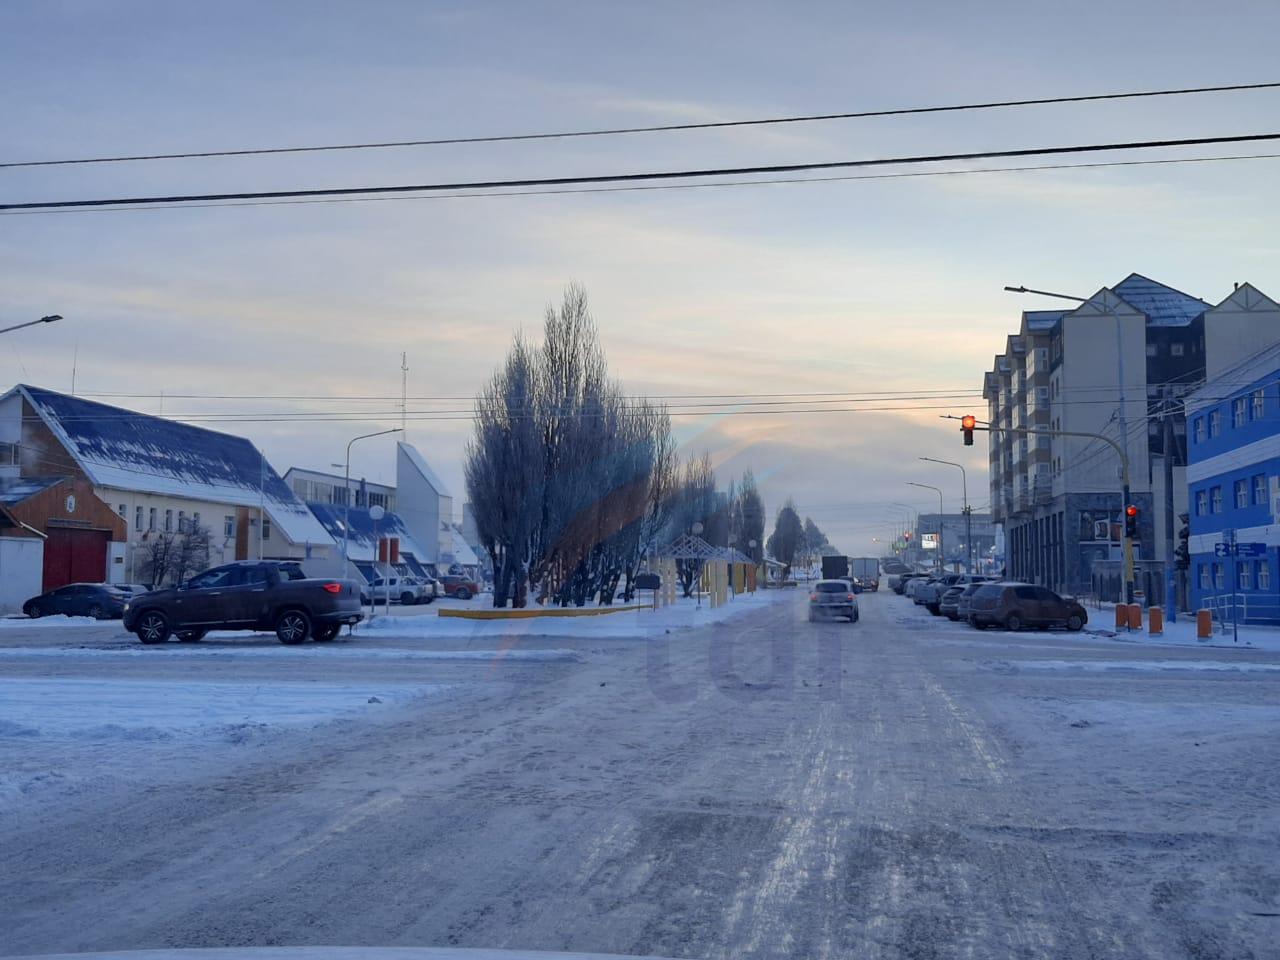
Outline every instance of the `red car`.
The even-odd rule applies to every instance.
[[[467,576],[447,574],[440,578],[441,590],[443,595],[453,597],[460,600],[468,600],[482,592],[481,585]]]

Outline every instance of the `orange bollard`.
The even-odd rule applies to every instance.
[[[1127,606],[1128,616],[1128,626],[1130,630],[1142,630],[1143,611],[1140,603],[1132,603]]]
[[[1197,638],[1201,640],[1212,639],[1213,624],[1211,611],[1207,609],[1201,609],[1196,612],[1197,626]]]
[[[1149,620],[1148,631],[1151,636],[1159,636],[1163,634],[1163,611],[1161,607],[1156,606],[1149,609]]]
[[[1128,623],[1128,614],[1126,606],[1121,603],[1117,603],[1114,609],[1115,617],[1115,625],[1117,629],[1127,627]]]

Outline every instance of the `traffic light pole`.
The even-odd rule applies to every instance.
[[[1077,431],[1048,430],[1028,427],[1008,428],[993,427],[989,425],[974,425],[971,429],[997,433],[1045,436],[1078,437],[1100,440],[1111,446],[1120,459],[1122,470],[1122,523],[1124,519],[1124,512],[1130,501],[1130,467],[1127,452],[1116,440],[1101,434]],[[1126,602],[1134,602],[1134,566],[1132,540],[1126,528],[1123,540],[1123,568],[1124,590]]]

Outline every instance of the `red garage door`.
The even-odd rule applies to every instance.
[[[105,578],[109,533],[105,531],[48,527],[48,539],[44,543],[43,589],[47,591],[74,582],[102,582]]]

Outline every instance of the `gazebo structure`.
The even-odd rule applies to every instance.
[[[736,592],[755,591],[755,567],[751,558],[734,547],[714,547],[694,534],[683,534],[655,553],[662,586],[655,599],[656,604],[673,604],[676,598],[677,560],[701,561],[700,587],[706,590],[712,608],[727,602],[731,588]]]

